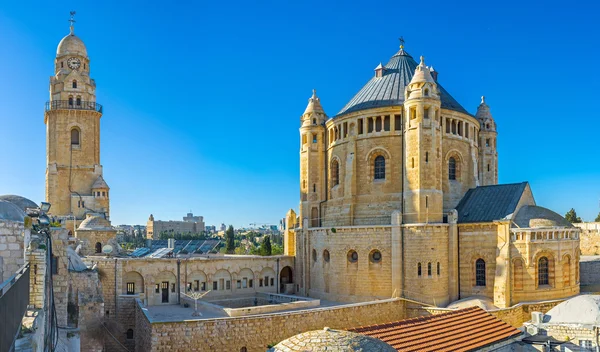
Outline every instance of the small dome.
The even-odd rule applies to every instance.
[[[24,211],[18,206],[11,202],[3,200],[0,200],[0,221],[5,220],[12,221],[23,222],[26,215]]]
[[[544,323],[558,323],[581,324],[600,325],[600,295],[580,295],[562,302],[553,308],[544,315]]]
[[[2,195],[1,197],[0,195],[0,200],[6,201],[14,204],[24,211],[28,208],[38,208],[38,205],[34,202],[26,198],[16,195]]]
[[[397,350],[381,340],[371,337],[346,331],[325,328],[322,330],[318,330],[302,333],[289,338],[281,342],[268,351],[275,352],[311,351],[315,352],[326,351],[345,351],[355,351],[392,352]]]
[[[546,208],[535,206],[523,206],[518,212],[513,221],[518,227],[525,228],[557,227],[574,227],[564,217]]]
[[[60,42],[57,48],[57,57],[68,54],[75,54],[80,56],[87,57],[87,50],[82,40],[78,37],[72,33],[63,38]]]
[[[100,216],[95,215],[89,216],[79,225],[78,230],[93,230],[114,231],[109,221],[104,218]]]
[[[409,84],[420,83],[435,83],[435,81],[432,76],[431,73],[430,69],[425,65],[423,56],[421,56],[420,59],[420,64],[416,67],[415,72]]]

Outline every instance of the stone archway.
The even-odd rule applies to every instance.
[[[280,288],[279,292],[282,293],[286,294],[290,294],[294,293],[293,276],[293,271],[291,267],[290,266],[286,266],[281,269],[280,276]]]

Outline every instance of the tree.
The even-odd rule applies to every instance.
[[[596,222],[600,222],[600,212],[597,217],[596,217],[594,221]]]
[[[571,208],[565,215],[565,219],[571,223],[581,223],[582,221],[583,220],[579,217],[578,217],[574,208]]]
[[[269,236],[264,236],[260,246],[260,255],[265,256],[270,256],[272,253],[272,248],[270,238]]]
[[[226,253],[231,254],[233,254],[235,250],[235,241],[234,230],[232,225],[230,225],[227,229],[225,233],[226,247]]]

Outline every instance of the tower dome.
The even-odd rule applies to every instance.
[[[69,54],[73,55],[74,54],[82,56],[87,58],[87,50],[83,42],[79,37],[74,34],[74,27],[72,24],[70,27],[70,33],[61,40],[57,48],[57,57]]]
[[[281,342],[268,351],[270,352],[291,351],[357,351],[364,352],[368,351],[377,352],[387,352],[396,351],[393,347],[379,339],[347,331],[330,329],[326,327],[322,330],[311,331],[299,334],[292,337]]]

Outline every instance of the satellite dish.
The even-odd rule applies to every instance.
[[[106,245],[102,248],[102,252],[106,254],[112,253],[113,249],[114,248],[110,245]]]

